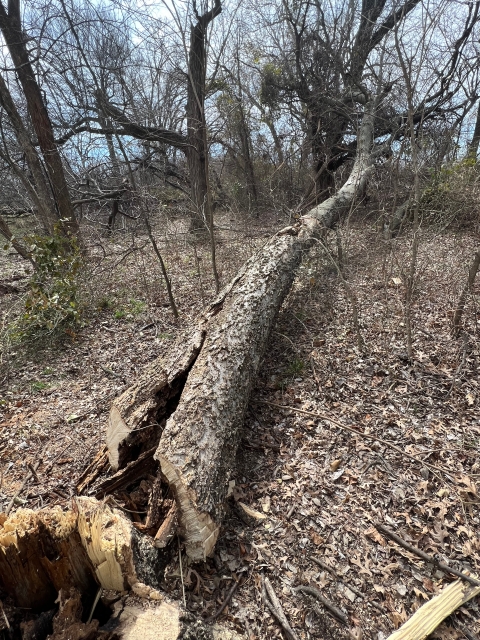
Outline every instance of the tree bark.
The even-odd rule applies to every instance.
[[[245,264],[232,283],[222,291],[214,302],[201,316],[186,346],[178,345],[170,362],[155,361],[146,369],[141,380],[113,403],[107,435],[111,466],[116,468],[148,429],[136,430],[141,426],[159,430],[151,437],[161,435],[155,457],[160,463],[161,472],[170,485],[177,504],[179,529],[185,540],[187,553],[193,560],[201,560],[212,553],[222,520],[228,483],[251,390],[277,313],[292,283],[303,254],[312,246],[318,233],[325,227],[329,227],[353,200],[358,189],[363,188],[372,164],[371,146],[373,131],[373,114],[366,113],[359,137],[359,152],[351,175],[339,192],[304,216],[299,225],[282,230]],[[177,406],[168,408],[172,386],[170,382],[181,377],[182,385]]]
[[[460,331],[460,326],[468,294],[472,290],[477,273],[480,267],[480,250],[475,253],[474,258],[469,270],[467,281],[458,300],[453,319],[452,326],[452,333],[457,336]]]
[[[78,229],[63,168],[63,164],[55,142],[53,128],[37,81],[30,60],[26,44],[26,38],[22,28],[20,10],[20,0],[10,0],[8,4],[8,12],[0,1],[0,27],[15,67],[15,73],[21,85],[25,97],[30,118],[42,153],[56,206],[55,215],[65,233],[77,233]]]
[[[400,230],[404,222],[408,215],[410,209],[412,205],[412,200],[410,196],[400,205],[396,208],[390,221],[385,222],[383,231],[385,240],[391,240],[394,235]]]
[[[50,188],[46,179],[39,156],[13,100],[7,85],[1,74],[0,76],[0,103],[8,116],[16,137],[18,143],[24,154],[33,179],[33,186],[25,177],[22,181],[33,201],[43,226],[49,233],[53,233],[55,222],[58,222],[58,218],[55,214]]]
[[[187,135],[189,144],[186,150],[187,162],[191,183],[192,210],[191,223],[191,231],[200,232],[205,229],[206,225],[211,225],[211,207],[208,181],[207,160],[208,150],[204,109],[205,95],[206,63],[206,34],[209,23],[222,11],[221,0],[215,0],[214,8],[200,16],[197,12],[197,23],[191,27],[188,67],[188,86],[186,112],[187,118]]]
[[[15,237],[4,218],[0,214],[0,234],[4,236],[8,242],[10,242],[13,247],[21,257],[30,262],[34,267],[35,264],[30,252],[29,252],[27,247],[26,247],[17,239]]]
[[[475,126],[473,135],[471,140],[468,146],[468,155],[476,160],[478,154],[478,150],[480,142],[480,100],[477,107],[477,112]]]

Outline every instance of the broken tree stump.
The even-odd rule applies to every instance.
[[[18,606],[32,609],[36,611],[45,611],[53,606],[59,590],[76,586],[82,592],[96,589],[94,570],[77,529],[77,515],[72,512],[63,513],[60,507],[38,512],[21,509],[8,518],[0,514],[0,584],[4,590],[13,597]]]
[[[44,611],[53,607],[59,591],[75,588],[82,593],[95,593],[99,586],[120,591],[142,585],[148,593],[155,592],[161,581],[168,556],[165,552],[154,547],[151,539],[140,534],[122,512],[92,498],[76,498],[73,510],[64,512],[58,507],[39,511],[19,510],[10,517],[0,516],[0,585],[4,591],[13,597],[17,605],[39,611]]]

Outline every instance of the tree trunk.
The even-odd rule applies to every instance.
[[[107,435],[110,463],[114,469],[126,460],[142,438],[148,438],[148,446],[162,432],[155,457],[160,463],[161,472],[170,485],[177,503],[179,528],[185,540],[187,553],[193,560],[202,560],[213,551],[222,519],[226,494],[250,392],[279,309],[291,285],[302,256],[314,243],[316,234],[325,227],[329,227],[352,201],[358,189],[363,189],[372,161],[370,150],[373,128],[373,115],[366,114],[359,138],[359,152],[351,175],[339,192],[304,216],[298,225],[281,231],[247,262],[237,276],[201,316],[186,346],[180,343],[167,364],[158,359],[148,367],[139,382],[117,399],[112,407]]]
[[[0,78],[0,103],[7,114],[15,134],[18,143],[25,155],[26,160],[33,179],[33,184],[23,175],[22,181],[31,198],[39,216],[43,226],[47,232],[52,233],[54,229],[55,222],[58,222],[58,218],[55,213],[54,205],[51,196],[51,192],[43,170],[40,158],[13,100],[7,85],[1,75]]]
[[[101,502],[93,498],[76,498],[73,511],[65,513],[58,509],[37,512],[21,510],[9,518],[4,513],[0,518],[0,586],[22,606],[40,609],[50,608],[59,589],[75,588],[89,592],[97,585],[119,591],[131,588],[135,593],[152,598],[161,597],[156,590],[170,556],[165,547],[177,528],[184,537],[187,554],[194,560],[202,560],[213,551],[224,512],[228,485],[250,393],[277,313],[291,285],[303,254],[315,243],[317,234],[331,225],[352,201],[358,189],[362,189],[372,165],[371,145],[374,117],[367,113],[359,135],[360,149],[351,176],[337,194],[311,211],[296,225],[278,232],[244,267],[201,316],[187,339],[179,341],[166,360],[157,359],[146,368],[137,383],[115,400],[111,409],[107,434],[110,463],[114,470],[122,466],[126,470],[101,485],[107,494]],[[154,458],[160,463],[159,482],[168,481],[175,501],[155,539],[138,533],[146,526],[129,521],[123,513],[110,507],[108,491],[137,479],[142,469],[153,470],[151,456],[156,447]]]
[[[34,267],[35,265],[34,261],[27,247],[24,246],[13,234],[4,218],[0,214],[0,234],[9,242],[21,257],[31,262]]]
[[[412,200],[410,196],[400,205],[396,208],[390,221],[385,222],[383,232],[385,241],[391,240],[394,235],[400,231],[404,222],[407,218],[410,209],[412,204]]]
[[[477,107],[477,113],[475,127],[473,135],[471,140],[468,146],[468,155],[476,160],[478,152],[480,141],[480,100]]]
[[[21,85],[26,100],[28,111],[43,157],[55,203],[56,208],[52,214],[60,224],[65,233],[78,233],[78,225],[75,218],[61,158],[56,145],[52,125],[38,84],[31,64],[26,44],[26,37],[22,29],[20,10],[20,0],[10,0],[8,4],[8,14],[2,2],[0,2],[0,27],[15,67],[15,73]]]
[[[191,27],[188,67],[188,89],[186,106],[188,147],[186,148],[187,164],[190,176],[191,186],[192,210],[190,230],[197,233],[202,231],[211,224],[211,206],[208,182],[207,161],[208,151],[204,108],[205,96],[206,62],[206,33],[208,25],[222,11],[221,0],[215,0],[214,8],[202,15],[197,15],[197,23]]]
[[[468,295],[473,287],[476,276],[480,266],[480,250],[475,253],[474,259],[470,267],[467,281],[461,293],[455,311],[452,324],[452,333],[457,336],[460,331],[461,321]]]

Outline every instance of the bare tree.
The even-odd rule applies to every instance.
[[[71,201],[62,161],[56,143],[52,125],[31,61],[27,45],[28,36],[22,28],[20,4],[20,0],[11,0],[8,4],[8,11],[0,1],[0,29],[14,65],[14,73],[20,84],[26,101],[30,121],[36,136],[46,171],[46,176],[44,176],[33,142],[26,134],[26,128],[19,117],[7,88],[6,82],[2,79],[0,90],[2,103],[9,117],[17,138],[25,153],[36,184],[36,198],[42,221],[51,233],[54,220],[65,234],[78,233],[78,227]]]

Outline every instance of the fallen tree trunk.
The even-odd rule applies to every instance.
[[[161,434],[154,458],[160,462],[160,474],[168,482],[176,500],[179,530],[184,538],[187,554],[194,560],[201,560],[211,554],[218,536],[223,514],[228,483],[250,394],[270,333],[281,305],[291,286],[303,254],[310,249],[321,230],[332,225],[342,211],[352,203],[358,190],[364,187],[372,162],[371,146],[373,127],[373,113],[366,113],[360,134],[357,158],[350,177],[338,193],[311,211],[296,225],[282,230],[266,243],[262,249],[247,262],[237,276],[201,316],[189,339],[176,347],[168,362],[156,361],[146,368],[140,380],[113,403],[107,433],[110,463],[114,469],[128,458],[127,451],[139,446],[142,439],[148,439],[148,445]],[[174,396],[178,406],[174,407],[170,403]]]
[[[130,589],[153,598],[170,556],[166,548],[177,527],[184,538],[187,554],[194,560],[202,560],[213,551],[223,516],[228,485],[250,392],[279,309],[290,288],[303,255],[315,243],[317,234],[331,225],[353,201],[357,190],[363,188],[374,159],[370,151],[373,128],[373,114],[366,113],[359,138],[359,150],[350,178],[335,196],[318,206],[296,224],[277,233],[244,266],[233,280],[201,315],[189,336],[178,343],[166,360],[156,360],[148,365],[136,383],[115,400],[111,409],[107,431],[108,456],[115,475],[88,490],[104,500],[78,497],[71,512],[19,512],[8,519],[3,515],[0,520],[0,586],[22,606],[47,609],[60,589],[76,588],[82,593],[95,591],[95,585],[114,590]],[[157,478],[151,485],[149,509],[145,522],[132,522],[120,511],[107,505],[116,499],[108,493],[136,486],[145,472],[151,481],[158,465]],[[82,487],[90,486],[104,464],[104,455],[99,455],[82,480]],[[148,523],[157,522],[160,511],[167,516],[154,537]],[[166,480],[176,503],[161,489]],[[139,516],[135,506],[131,517]]]

